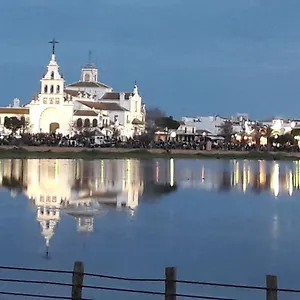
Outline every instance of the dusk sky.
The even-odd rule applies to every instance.
[[[8,105],[17,96],[24,104],[29,102],[33,94],[39,91],[39,81],[50,59],[51,47],[47,42],[54,37],[60,42],[57,48],[57,58],[67,83],[79,80],[81,66],[88,61],[88,50],[92,51],[93,60],[100,69],[100,81],[112,86],[116,91],[131,90],[136,79],[144,101],[148,107],[159,107],[174,117],[218,114],[226,116],[245,112],[254,118],[268,118],[273,116],[300,117],[300,26],[300,0],[85,0],[0,0],[0,71],[1,105]]]

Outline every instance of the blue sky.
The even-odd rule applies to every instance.
[[[178,117],[182,115],[202,115],[213,114],[230,115],[240,112],[247,112],[254,118],[264,118],[275,116],[283,116],[300,117],[298,110],[300,99],[300,0],[96,0],[0,0],[0,71],[1,105],[6,105],[15,97],[19,97],[22,102],[28,102],[33,94],[39,90],[39,81],[50,58],[51,47],[47,42],[54,37],[60,41],[57,50],[57,57],[62,71],[68,83],[79,79],[81,66],[87,61],[88,51],[92,50],[94,59],[100,70],[100,80],[118,90],[131,90],[134,80],[138,81],[140,91],[147,106],[159,106],[169,114]]]

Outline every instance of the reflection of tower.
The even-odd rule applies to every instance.
[[[50,240],[54,234],[54,230],[56,226],[56,225],[60,220],[60,213],[58,208],[49,206],[50,207],[44,206],[45,207],[39,206],[38,205],[37,212],[37,219],[41,226],[42,232],[42,234],[44,238],[46,243],[46,247],[49,248],[50,244]]]
[[[41,226],[43,236],[45,240],[47,249],[50,244],[50,240],[53,236],[55,227],[60,220],[60,207],[71,198],[71,186],[74,176],[73,161],[71,160],[43,159],[27,160],[28,168],[28,185],[25,192],[37,208],[37,219]]]
[[[92,217],[78,217],[77,220],[77,231],[80,232],[93,232],[94,228],[94,218]]]

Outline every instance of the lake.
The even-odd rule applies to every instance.
[[[264,285],[266,273],[278,275],[279,287],[300,288],[300,192],[300,161],[271,161],[168,159],[137,160],[133,159],[91,161],[59,159],[42,159],[12,160],[0,160],[1,206],[0,228],[1,246],[0,250],[1,258],[0,265],[72,270],[75,261],[84,261],[85,272],[129,277],[164,278],[164,268],[168,266],[177,267],[177,275],[179,279],[241,284]],[[259,292],[186,285],[178,285],[177,292],[222,297],[250,299],[254,297],[264,299],[264,292]],[[0,283],[0,290],[26,292],[69,296],[69,288],[61,287]],[[163,291],[164,283],[125,282],[98,278],[86,278],[85,284]],[[84,297],[92,299],[115,299],[162,298],[162,296],[144,295],[106,291],[84,290]],[[25,278],[71,282],[71,276],[59,274],[40,274],[1,270],[1,278]],[[295,299],[297,295],[283,295],[290,299]]]

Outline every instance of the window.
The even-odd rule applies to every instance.
[[[137,100],[135,103],[135,112],[137,112]]]
[[[61,86],[57,85],[56,93],[60,93],[60,87]]]
[[[128,114],[126,119],[127,121],[127,123],[130,123],[129,116]]]
[[[84,79],[84,81],[90,81],[90,75],[89,74],[85,74]]]
[[[46,104],[47,104],[47,98],[43,98],[43,103]]]
[[[76,124],[77,128],[82,128],[83,124],[83,122],[81,118],[79,118],[78,120],[77,118]]]
[[[89,119],[85,119],[84,122],[84,127],[87,127],[85,128],[90,127],[90,120]]]
[[[118,115],[114,115],[114,122],[118,121]]]
[[[50,88],[50,93],[54,93],[54,86],[52,84]]]
[[[48,86],[46,84],[44,87],[44,93],[48,93]]]
[[[51,78],[53,81],[54,77],[54,71],[52,71],[51,74]]]
[[[50,104],[54,104],[54,99],[52,98],[50,98]]]
[[[97,119],[93,119],[92,124],[93,127],[97,127],[98,123]]]
[[[21,116],[20,121],[21,121],[20,123],[24,128],[26,124],[26,122],[25,117],[23,116]]]
[[[187,127],[185,127],[185,133],[187,133]]]
[[[55,104],[59,104],[60,103],[59,98],[56,98],[55,100]]]

